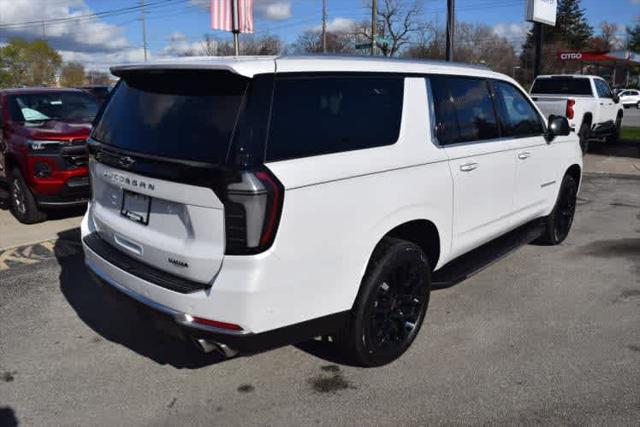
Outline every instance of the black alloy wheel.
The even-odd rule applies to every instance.
[[[565,175],[561,184],[556,204],[551,214],[545,220],[545,230],[538,240],[539,243],[550,245],[557,245],[564,241],[567,237],[571,229],[574,220],[577,198],[578,185],[575,179],[569,175]]]
[[[558,203],[554,227],[555,240],[559,242],[565,240],[568,235],[572,225],[575,214],[577,194],[577,187],[572,177],[569,183],[563,186]]]
[[[422,309],[426,302],[427,298],[423,291],[425,285],[419,270],[420,266],[407,261],[403,263],[395,265],[393,269],[389,271],[386,278],[381,281],[369,306],[365,315],[368,320],[364,330],[364,336],[369,348],[369,353],[391,350],[403,347],[412,340],[417,330],[417,325],[422,319]]]
[[[411,345],[418,333],[424,320],[429,300],[430,290],[430,269],[428,261],[421,248],[408,241],[387,237],[379,245],[371,259],[351,314],[351,319],[340,334],[336,337],[343,354],[349,362],[361,366],[380,366],[391,362],[401,356]]]

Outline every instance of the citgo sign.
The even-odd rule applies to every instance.
[[[579,61],[607,61],[616,59],[609,56],[605,53],[597,52],[563,52],[557,52],[557,60],[570,61],[574,60]]]
[[[562,60],[581,60],[583,55],[579,52],[574,52],[570,53],[560,53],[558,57]]]

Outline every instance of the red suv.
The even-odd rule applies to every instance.
[[[26,88],[0,90],[0,180],[8,185],[11,210],[20,222],[28,224],[47,219],[43,209],[54,207],[65,207],[80,206],[86,203],[90,195],[90,186],[87,167],[88,157],[86,144],[91,128],[91,123],[99,107],[98,101],[92,96],[78,89]]]

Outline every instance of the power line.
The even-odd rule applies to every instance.
[[[97,18],[101,18],[117,16],[133,13],[140,11],[142,7],[140,4],[136,6],[132,6],[79,15],[47,19],[46,21],[47,25],[52,25],[73,22],[91,21]],[[6,30],[24,28],[42,24],[42,20],[37,20],[35,21],[28,21],[0,24],[0,29],[4,29]],[[167,6],[186,3],[190,0],[158,0],[147,3],[147,9],[156,9]]]

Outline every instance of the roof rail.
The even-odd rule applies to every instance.
[[[491,70],[486,64],[473,64],[461,62],[447,61],[439,59],[417,58],[402,58],[378,56],[369,56],[349,54],[327,54],[319,53],[317,54],[291,55],[280,55],[275,59],[329,59],[342,60],[346,59],[350,60],[369,61],[375,60],[378,61],[385,61],[403,63],[415,63],[429,65],[445,65],[484,70]]]

